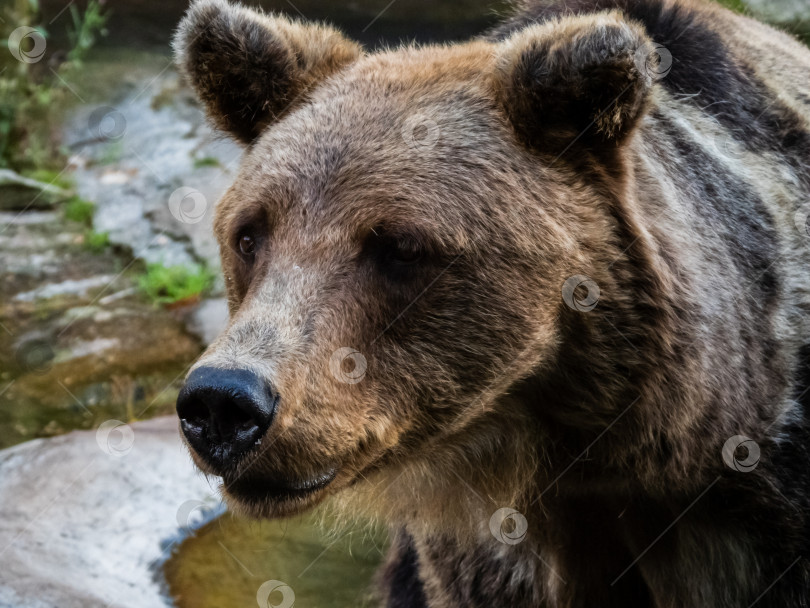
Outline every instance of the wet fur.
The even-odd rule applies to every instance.
[[[239,177],[217,208],[217,225],[231,304],[231,325],[199,364],[252,367],[278,387],[283,403],[262,452],[230,471],[223,488],[235,508],[260,517],[294,513],[330,495],[345,514],[368,514],[390,523],[394,542],[380,578],[388,606],[698,607],[803,606],[810,602],[810,491],[809,358],[810,248],[794,219],[810,201],[810,52],[786,35],[715,6],[684,0],[586,0],[527,3],[487,38],[449,47],[408,47],[367,55],[329,29],[329,51],[279,35],[280,27],[306,33],[306,25],[240,12],[237,29],[200,27],[200,13],[241,11],[210,0],[196,4],[176,39],[180,62],[216,124],[251,145]],[[363,245],[380,224],[409,231],[432,255],[408,282],[382,277]],[[313,475],[337,463],[340,472],[328,489],[300,501],[245,498],[264,478]],[[762,461],[751,473],[734,472],[721,459],[722,446],[733,435],[746,435],[759,443]],[[508,505],[526,515],[530,532],[519,545],[500,544],[489,531],[490,515]],[[330,374],[329,357],[340,346],[356,347],[370,363],[362,383],[343,385]],[[664,45],[674,58],[671,74],[655,83],[638,70],[631,53],[650,41]],[[600,286],[601,298],[592,312],[573,311],[560,298],[566,278],[585,273]],[[406,119],[424,114],[441,129],[434,148],[414,151],[401,134]],[[267,80],[242,86],[244,43],[232,44],[247,28],[259,42],[251,60],[267,67]],[[260,254],[248,264],[235,246],[246,225],[261,236]],[[219,49],[213,67],[199,47]],[[233,103],[255,114],[225,110]]]

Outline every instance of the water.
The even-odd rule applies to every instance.
[[[373,579],[385,549],[385,536],[378,531],[358,530],[326,533],[318,523],[319,513],[279,521],[256,522],[240,519],[228,514],[212,522],[181,544],[165,568],[170,592],[180,608],[217,608],[257,606],[257,594],[266,581],[274,580],[284,583],[292,589],[297,607],[337,608],[374,606]],[[260,607],[281,605],[282,594],[278,592]]]

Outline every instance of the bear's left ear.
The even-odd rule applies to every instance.
[[[531,147],[556,154],[577,143],[592,148],[615,148],[625,139],[643,115],[653,80],[656,65],[647,65],[654,46],[641,27],[628,21],[617,10],[593,15],[569,17],[519,30],[499,45],[496,66],[496,95],[520,138]]]
[[[205,106],[209,117],[217,127],[245,143],[251,143],[266,126],[281,116],[314,85],[358,58],[361,53],[361,47],[333,29],[322,25],[298,23],[280,16],[272,16],[221,0],[195,0],[180,24],[173,43],[177,63]]]

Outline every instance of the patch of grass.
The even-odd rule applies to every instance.
[[[218,159],[214,157],[203,157],[194,159],[194,168],[196,169],[208,167],[217,167],[221,166],[221,165]]]
[[[37,169],[23,172],[24,176],[46,184],[51,184],[64,190],[71,190],[74,186],[73,179],[63,171],[59,171],[47,169]]]
[[[201,295],[207,291],[213,284],[214,274],[202,264],[190,267],[180,266],[167,267],[159,264],[149,264],[144,275],[139,278],[138,283],[140,288],[150,300],[157,304],[169,304]]]
[[[84,242],[83,244],[86,249],[94,253],[101,253],[107,249],[110,246],[109,233],[105,232],[97,232],[90,230],[84,234]]]
[[[721,4],[725,6],[730,9],[740,13],[746,13],[747,9],[744,3],[740,0],[718,0],[720,5]]]
[[[94,203],[85,200],[79,197],[75,196],[66,201],[63,211],[64,215],[67,220],[84,224],[88,226],[92,225],[92,220],[95,207]]]

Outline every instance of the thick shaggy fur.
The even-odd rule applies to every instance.
[[[714,608],[806,606],[810,601],[810,397],[810,242],[803,218],[810,213],[810,52],[788,36],[725,9],[691,0],[530,0],[487,38],[447,47],[405,47],[368,55],[330,28],[292,23],[213,0],[195,2],[175,40],[180,63],[217,125],[250,145],[239,178],[218,206],[216,223],[231,302],[231,325],[198,364],[252,368],[272,383],[282,397],[275,421],[259,449],[227,470],[215,470],[196,454],[201,468],[224,477],[223,491],[236,509],[264,518],[296,513],[333,494],[347,512],[372,514],[391,524],[393,542],[381,579],[387,606],[440,608],[482,606]],[[490,531],[490,516],[507,505],[525,515],[529,532],[517,545],[499,542]],[[762,453],[757,468],[743,473],[724,464],[723,445],[737,434],[753,438]],[[593,310],[574,310],[561,296],[569,276],[588,275],[601,293]],[[356,348],[368,364],[361,382],[344,383],[329,362],[340,347]],[[280,496],[269,491],[281,481],[321,478],[328,473],[334,481],[311,493]],[[242,255],[238,244],[245,234],[256,242],[256,254]],[[415,124],[430,134],[428,146],[411,142]],[[662,70],[665,53],[648,54],[657,44],[672,55],[671,71]]]

